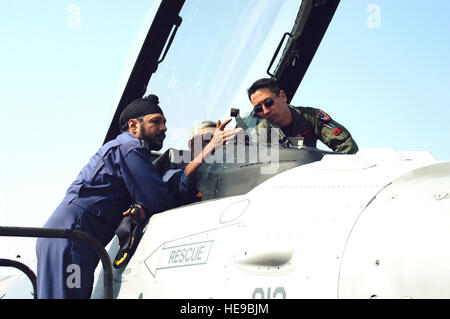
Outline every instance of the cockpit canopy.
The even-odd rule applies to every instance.
[[[234,141],[219,148],[196,171],[197,188],[202,194],[202,200],[213,199],[244,194],[268,179],[280,173],[295,167],[321,160],[325,154],[333,153],[309,147],[299,147],[281,133],[273,123],[272,143],[268,142],[266,138],[262,139],[256,132],[258,125],[262,123],[263,119],[251,116],[243,119],[237,117],[238,126],[244,129],[241,135],[236,137]],[[170,168],[184,168],[191,159],[190,151],[184,150],[169,149],[154,161],[154,165],[161,173]]]

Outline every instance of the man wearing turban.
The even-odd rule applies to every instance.
[[[123,132],[114,139],[103,145],[91,159],[68,189],[64,198],[45,224],[46,228],[59,228],[84,231],[94,236],[104,247],[111,241],[119,224],[123,217],[122,212],[126,211],[132,202],[142,207],[147,216],[172,208],[173,202],[168,186],[164,183],[152,164],[150,156],[151,150],[161,150],[167,129],[165,116],[159,106],[158,96],[150,95],[132,102],[125,108],[118,121]],[[92,290],[95,269],[100,259],[92,248],[85,243],[78,240],[66,239],[38,238],[36,245],[37,263],[37,298],[90,298]],[[195,187],[191,174],[214,149],[230,138],[223,128],[229,121],[222,123],[218,120],[217,130],[208,146],[199,154],[197,159],[188,165],[182,174],[178,174],[176,182],[186,188]]]

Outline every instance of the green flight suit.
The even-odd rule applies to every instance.
[[[332,120],[330,116],[321,110],[309,107],[296,107],[289,105],[292,115],[292,121],[290,125],[280,128],[287,137],[303,137],[303,146],[315,147],[318,139],[334,151],[343,153],[352,154],[356,153],[358,150],[358,146],[351,136],[350,132],[345,127],[333,120]],[[265,120],[258,125],[258,130],[262,128],[266,128],[270,127],[269,122]]]

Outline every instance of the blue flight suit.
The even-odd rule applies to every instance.
[[[185,179],[184,170],[189,163],[186,161],[191,157],[189,151],[170,148],[160,155],[160,157],[153,162],[161,177],[164,183],[169,187],[169,191],[173,198],[174,207],[190,204],[202,200],[198,195],[196,184],[195,173],[193,178]]]
[[[150,151],[142,146],[140,141],[128,132],[124,132],[115,139],[103,145],[82,170],[67,191],[66,195],[44,226],[50,228],[60,228],[84,231],[92,235],[105,247],[115,235],[115,231],[123,217],[122,213],[127,210],[131,203],[136,203],[142,206],[149,215],[172,208],[174,204],[169,188],[174,187],[164,183],[153,166],[150,159]],[[95,269],[99,261],[97,254],[85,243],[77,240],[45,238],[37,238],[36,251],[38,261],[37,268],[37,278],[38,298],[90,298],[92,290]],[[188,186],[193,184],[189,177],[182,173],[171,179],[171,183]]]
[[[197,196],[198,192],[196,186],[194,178],[186,178],[184,173],[184,169],[170,169],[163,175],[162,179],[165,184],[168,185],[170,194],[173,196],[173,207],[178,207],[184,205],[190,204],[201,200],[201,198]]]

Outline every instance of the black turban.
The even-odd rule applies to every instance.
[[[126,125],[130,119],[134,119],[150,114],[159,113],[164,114],[158,104],[160,99],[155,95],[151,94],[146,97],[132,101],[123,111],[119,119],[119,125],[121,129],[126,129]]]

